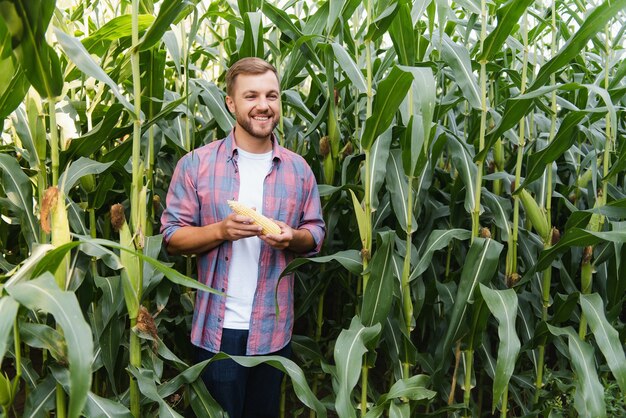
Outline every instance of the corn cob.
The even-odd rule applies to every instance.
[[[549,228],[545,212],[541,209],[530,193],[526,189],[522,189],[518,195],[524,207],[527,216],[537,232],[545,242],[549,242],[548,240],[551,236],[551,231]]]
[[[240,215],[246,216],[252,219],[254,224],[262,227],[262,232],[264,235],[271,234],[278,235],[282,232],[279,226],[268,218],[264,216],[256,211],[237,201],[229,200],[227,202],[231,209],[236,213]]]

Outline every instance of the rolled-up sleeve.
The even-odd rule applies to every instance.
[[[193,159],[190,153],[179,160],[172,176],[166,199],[166,206],[161,218],[161,230],[166,245],[174,233],[180,228],[186,226],[198,226],[200,222],[199,219],[200,210],[194,175],[197,170],[194,168]]]
[[[307,256],[311,256],[320,252],[324,239],[326,229],[322,214],[321,202],[318,188],[313,174],[309,168],[305,181],[305,188],[308,196],[304,202],[299,229],[307,229],[311,234],[315,243],[315,247],[310,251],[302,255]]]

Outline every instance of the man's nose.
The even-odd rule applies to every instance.
[[[263,110],[269,108],[267,98],[263,97],[260,97],[256,105],[257,108]]]

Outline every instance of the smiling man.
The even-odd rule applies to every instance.
[[[181,158],[173,174],[166,201],[161,230],[169,252],[173,254],[198,254],[198,277],[201,282],[224,293],[224,296],[197,292],[190,340],[198,349],[198,362],[208,359],[220,351],[233,355],[291,355],[290,343],[294,317],[293,296],[293,276],[279,277],[286,265],[297,255],[313,255],[320,250],[325,232],[317,184],[310,168],[301,156],[280,146],[273,132],[280,119],[280,86],[276,70],[272,65],[258,58],[245,58],[233,64],[226,76],[227,92],[226,103],[236,120],[235,127],[227,137],[199,148]],[[267,364],[247,369],[230,360],[211,362],[204,370],[202,377],[212,395],[231,417],[278,417],[282,373]],[[263,235],[260,226],[253,224],[253,219],[231,212],[227,200],[236,200],[275,220],[280,227],[280,234]]]

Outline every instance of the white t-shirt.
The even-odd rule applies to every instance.
[[[257,237],[250,237],[232,242],[232,254],[229,267],[228,282],[224,320],[224,328],[248,330],[253,302],[257,284],[260,253],[262,241]],[[263,207],[263,187],[265,178],[270,170],[272,162],[272,152],[261,154],[250,153],[238,148],[238,156],[237,164],[239,172],[240,182],[238,201],[261,212]]]

